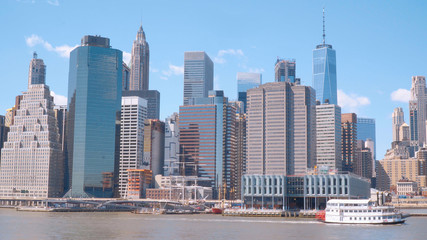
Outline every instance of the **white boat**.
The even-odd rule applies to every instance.
[[[362,199],[364,200],[357,199],[355,200],[339,199],[328,200],[324,216],[324,221],[327,223],[336,223],[359,224],[394,224],[403,223],[405,220],[402,219],[402,214],[398,211],[392,206],[380,206],[375,202],[368,199]]]

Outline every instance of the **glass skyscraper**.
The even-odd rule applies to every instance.
[[[82,40],[82,44],[71,52],[70,57],[68,96],[69,109],[67,141],[70,183],[71,188],[65,196],[76,197],[113,197],[114,185],[117,180],[113,178],[117,174],[118,156],[117,152],[119,137],[121,101],[122,77],[122,51],[110,48],[110,39],[97,36],[84,36]]]
[[[184,57],[184,105],[188,105],[191,98],[201,98],[208,97],[208,92],[213,89],[213,81],[214,69],[213,62],[205,52],[185,52]]]
[[[238,101],[240,101],[244,103],[243,108],[244,108],[244,112],[246,112],[247,98],[247,90],[258,86],[261,85],[262,81],[262,75],[259,73],[250,73],[238,72],[237,75],[237,79],[238,97]]]
[[[322,103],[326,103],[328,99],[330,104],[337,104],[337,85],[336,62],[336,53],[332,46],[328,44],[322,44],[317,46],[315,50],[313,50],[313,82],[312,86],[316,91],[316,100],[318,100]]]
[[[365,140],[370,139],[373,141],[374,145],[374,158],[377,156],[375,155],[376,149],[376,144],[375,123],[375,119],[371,118],[366,118],[358,117],[357,120],[357,139],[360,140],[367,141]]]

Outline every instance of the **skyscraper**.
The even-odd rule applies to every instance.
[[[293,175],[301,175],[306,174],[307,168],[313,168],[316,160],[316,122],[315,91],[310,87],[297,85],[286,82],[276,82],[260,85],[259,87],[248,90],[248,100],[247,143],[247,174],[270,174]]]
[[[400,138],[399,134],[400,130],[400,126],[404,123],[404,113],[402,108],[400,107],[396,108],[395,108],[393,113],[392,116],[393,121],[392,125],[393,137],[393,141],[401,141],[399,140]]]
[[[53,108],[53,98],[51,97],[49,88],[45,83],[45,72],[33,81],[28,81],[28,90],[24,93],[9,133],[7,141],[1,151],[0,178],[0,196],[5,197],[58,197],[62,196],[63,190],[63,159],[61,145],[54,113]],[[34,63],[34,58],[29,65],[31,70]],[[29,75],[33,75],[31,71]]]
[[[325,166],[332,170],[342,170],[341,141],[341,107],[337,105],[331,104],[322,104],[316,106],[316,164],[318,167]]]
[[[296,77],[296,63],[294,59],[287,60],[285,59],[280,59],[278,57],[275,66],[275,81],[278,82],[286,82],[295,83]]]
[[[357,115],[354,113],[346,113],[341,115],[341,129],[342,135],[341,139],[342,149],[342,170],[352,172],[353,170],[353,163],[356,157],[357,143]]]
[[[205,52],[185,52],[184,57],[184,105],[188,105],[191,98],[203,98],[208,97],[208,92],[213,89],[213,83],[214,69],[213,62]]]
[[[127,64],[123,62],[123,66],[122,79],[122,91],[128,91],[130,88],[130,76],[131,70],[127,65]]]
[[[412,79],[411,95],[409,103],[410,119],[411,143],[411,145],[416,146],[422,146],[426,141],[426,126],[427,114],[426,110],[427,100],[427,95],[425,76],[413,76]]]
[[[155,176],[159,174],[163,176],[164,168],[164,159],[165,137],[165,123],[157,119],[146,119],[144,123],[144,147],[143,164],[142,168],[151,170],[153,175],[153,181]]]
[[[44,65],[44,63],[42,59],[38,59],[37,57],[37,53],[35,51],[33,54],[33,58],[30,63],[29,69],[28,82],[28,86],[32,84],[43,84],[45,83],[46,69],[46,65]]]
[[[377,159],[376,158],[376,128],[375,119],[371,118],[358,117],[357,120],[357,140],[363,140],[365,143],[368,139],[372,140],[374,147],[370,150],[374,153],[373,160]]]
[[[143,160],[144,134],[144,122],[147,117],[147,101],[139,97],[126,97],[122,97],[121,114],[120,141],[120,150],[119,177],[118,183],[119,193],[122,198],[127,197],[128,170],[141,169]]]
[[[238,72],[237,75],[237,81],[238,97],[238,101],[244,102],[243,103],[244,112],[246,112],[247,106],[247,90],[259,86],[262,82],[262,75],[259,73],[250,73]]]
[[[74,49],[70,54],[70,63],[68,93],[69,112],[67,126],[67,146],[71,187],[66,196],[79,197],[113,197],[114,182],[118,181],[114,177],[119,158],[118,150],[119,146],[119,137],[120,121],[122,78],[122,51],[110,47],[110,39],[98,36],[83,36],[81,46]]]
[[[174,113],[166,119],[165,122],[165,146],[164,153],[165,157],[164,162],[164,176],[171,176],[179,174],[179,136],[179,128],[178,124],[179,120],[179,116],[178,113]]]
[[[315,50],[313,50],[313,81],[312,85],[316,92],[316,100],[318,100],[322,103],[328,102],[332,104],[337,104],[337,85],[336,62],[336,53],[332,46],[333,45],[326,44],[325,37],[325,19],[323,14],[323,41],[321,45],[317,45]]]
[[[184,165],[185,175],[196,175],[210,179],[211,186],[216,190],[216,197],[219,191],[224,192],[224,184],[226,187],[226,198],[233,198],[231,189],[235,188],[235,177],[234,172],[236,156],[236,144],[235,133],[236,111],[235,106],[229,103],[223,92],[219,90],[209,91],[209,97],[205,98],[195,98],[193,105],[180,106],[180,121],[179,126],[180,136],[181,162]]]
[[[160,113],[160,92],[156,90],[131,90],[127,91],[123,91],[121,96],[136,96],[147,100],[147,118],[150,119],[159,119]]]
[[[0,162],[1,160],[1,150],[3,147],[5,141],[6,143],[7,138],[7,134],[9,131],[9,127],[6,126],[5,117],[5,116],[0,115]]]
[[[129,90],[149,90],[149,57],[150,53],[149,49],[149,45],[146,40],[145,33],[141,25],[137,33],[136,39],[133,44],[131,58],[131,66],[130,83]]]

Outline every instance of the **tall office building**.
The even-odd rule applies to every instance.
[[[226,192],[226,198],[233,198],[235,186],[235,177],[234,172],[236,156],[235,124],[236,120],[236,109],[234,105],[229,103],[227,98],[224,96],[223,91],[209,91],[209,97],[194,99],[193,105],[180,106],[180,120],[179,124],[181,157],[180,161],[183,165],[183,174],[188,175],[195,175],[210,179],[211,186],[216,193],[214,197],[218,197],[219,192],[223,193]]]
[[[160,92],[156,90],[131,90],[127,91],[123,91],[121,96],[136,96],[147,100],[147,118],[150,119],[159,119],[160,113]]]
[[[238,97],[238,101],[241,101],[243,104],[244,112],[246,112],[247,106],[247,90],[259,86],[262,82],[262,75],[259,73],[252,73],[238,72],[237,75],[237,81]]]
[[[131,56],[131,69],[129,90],[149,90],[149,56],[150,54],[149,49],[149,45],[146,40],[145,33],[141,25],[137,33],[136,39],[133,44]]]
[[[45,83],[46,71],[46,66],[43,61],[42,59],[38,59],[37,57],[37,53],[35,51],[33,54],[33,58],[30,63],[29,70],[28,81],[28,85],[35,84],[43,84]]]
[[[159,174],[163,176],[164,170],[164,159],[165,137],[165,123],[159,120],[155,119],[146,119],[144,123],[144,146],[143,165],[142,169],[148,169],[152,171],[153,181],[154,183],[154,177]]]
[[[172,176],[179,175],[179,127],[178,125],[179,121],[179,117],[178,113],[173,113],[172,115],[165,119],[165,142],[164,157],[165,155],[164,164],[164,176]]]
[[[341,107],[337,105],[331,104],[322,104],[316,106],[316,164],[318,167],[325,166],[332,170],[338,170],[338,171],[342,169],[341,142]]]
[[[323,103],[328,102],[332,104],[337,104],[337,85],[336,62],[336,53],[331,44],[326,44],[325,35],[325,19],[323,13],[323,40],[322,44],[316,46],[316,48],[313,52],[313,81],[312,85],[316,92],[316,99]]]
[[[185,52],[184,57],[184,105],[188,105],[191,98],[203,98],[208,97],[208,92],[213,89],[214,68],[212,60],[209,57],[205,52]]]
[[[131,70],[127,65],[127,64],[123,62],[122,80],[122,91],[126,91],[130,90],[130,76]]]
[[[341,139],[342,151],[342,170],[352,172],[353,170],[353,164],[356,157],[357,143],[357,115],[354,113],[346,113],[341,115],[341,129],[342,135]]]
[[[278,57],[275,66],[275,81],[278,82],[286,82],[295,83],[296,77],[296,61],[293,59],[285,60],[287,59],[280,59]]]
[[[426,122],[427,118],[426,115],[427,95],[425,76],[413,76],[412,79],[411,95],[409,103],[410,119],[411,143],[411,145],[416,146],[422,146],[426,141]]]
[[[271,174],[294,175],[302,175],[306,174],[308,168],[313,168],[316,160],[316,121],[315,92],[311,87],[296,85],[286,82],[265,83],[257,88],[248,90],[248,101],[247,142],[247,174]]]
[[[396,108],[395,108],[393,113],[392,116],[393,126],[392,124],[393,137],[393,141],[399,141],[400,137],[399,134],[400,130],[400,126],[404,123],[404,113],[402,108],[400,107]]]
[[[64,190],[68,189],[69,187],[67,179],[69,178],[67,169],[68,169],[68,156],[66,151],[67,149],[66,135],[67,119],[67,106],[65,105],[55,105],[54,108],[54,113],[58,128],[59,137],[60,137],[61,148],[63,156],[64,176]]]
[[[371,151],[371,149],[365,147],[365,142],[362,140],[357,140],[357,148],[353,166],[353,173],[354,173],[365,178],[370,179],[373,177],[373,155]]]
[[[117,181],[114,177],[118,170],[120,121],[122,78],[122,51],[110,47],[110,39],[98,36],[84,36],[79,47],[75,48],[70,54],[70,61],[68,93],[67,149],[69,165],[70,189],[66,195],[73,197],[113,197],[114,186]]]
[[[141,169],[143,161],[144,133],[144,122],[147,116],[147,102],[144,98],[136,97],[122,97],[121,104],[121,115],[120,138],[120,155],[118,183],[120,197],[127,197],[128,181],[128,170]]]
[[[357,140],[363,140],[365,143],[367,139],[371,139],[372,140],[374,145],[372,151],[374,155],[374,161],[376,158],[376,132],[375,119],[371,118],[367,118],[359,117],[357,119]]]
[[[236,184],[236,198],[241,199],[241,195],[242,177],[246,172],[246,163],[247,141],[247,136],[246,132],[247,128],[247,117],[246,113],[236,112],[236,139],[237,147],[236,162],[234,170],[235,171],[236,181],[235,186]],[[232,104],[235,104],[237,110],[240,102],[232,102]]]
[[[0,196],[5,197],[58,197],[62,196],[63,190],[63,159],[61,145],[53,109],[53,98],[51,97],[49,88],[45,83],[44,72],[41,78],[37,78],[37,81],[29,81],[28,90],[24,93],[12,125],[8,134],[8,138],[1,151],[0,178]],[[32,59],[30,66],[34,63]]]

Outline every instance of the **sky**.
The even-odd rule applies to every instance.
[[[427,1],[421,1],[254,1],[201,1],[185,0],[181,1],[83,0],[3,0],[0,4],[0,33],[0,114],[4,115],[7,109],[13,107],[15,97],[27,89],[28,68],[34,50],[47,66],[46,81],[55,96],[55,102],[59,104],[66,103],[68,86],[69,52],[78,45],[83,35],[99,35],[110,38],[112,47],[123,51],[125,61],[129,61],[133,41],[141,23],[150,47],[150,89],[158,90],[161,95],[161,120],[178,111],[183,99],[183,61],[185,51],[205,51],[214,62],[214,89],[222,90],[231,101],[237,98],[237,72],[260,72],[264,83],[274,81],[274,65],[277,57],[296,59],[296,77],[300,77],[303,85],[312,85],[312,51],[322,40],[322,7],[326,10],[326,42],[336,50],[337,68],[338,103],[342,108],[342,113],[355,112],[360,117],[376,118],[377,159],[382,159],[392,140],[392,112],[395,107],[404,107],[405,121],[409,123],[408,108],[409,92],[412,76],[427,76]]]

